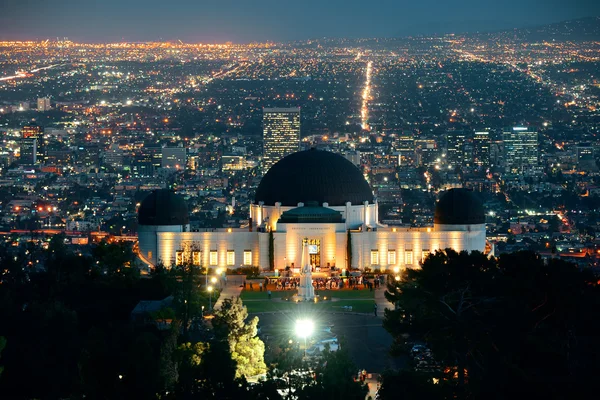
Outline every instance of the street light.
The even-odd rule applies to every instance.
[[[212,310],[212,297],[213,287],[209,285],[207,289],[209,293],[209,310]]]
[[[304,338],[305,346],[304,352],[304,356],[306,357],[307,337],[313,333],[314,329],[314,321],[307,319],[296,320],[295,329],[296,335]]]

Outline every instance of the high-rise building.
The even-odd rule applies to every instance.
[[[22,127],[22,137],[20,145],[20,164],[29,165],[37,164],[42,162],[44,157],[43,135],[42,128],[36,125],[30,125]]]
[[[466,154],[465,147],[467,139],[467,132],[460,130],[454,131],[449,131],[446,136],[447,142],[447,154],[446,158],[448,165],[454,168],[458,166],[463,166],[467,164],[468,160]]]
[[[185,149],[181,143],[178,147],[162,147],[162,160],[161,167],[164,168],[179,170],[180,169],[185,169],[186,165],[186,147]]]
[[[262,172],[264,174],[278,161],[284,157],[299,150],[300,142],[300,108],[263,108],[263,149]]]
[[[481,167],[485,167],[489,166],[490,162],[490,131],[480,131],[474,133],[473,140],[473,160],[474,164]]]
[[[104,156],[104,164],[116,169],[119,170],[123,168],[124,157],[124,153],[122,149],[120,149],[118,143],[114,143],[110,145],[109,149],[105,151]]]
[[[47,111],[51,109],[51,105],[50,98],[38,98],[37,101],[37,110],[43,112]]]
[[[437,160],[439,157],[438,145],[434,139],[415,139],[416,157],[416,164],[419,166],[423,166],[430,167],[438,164]]]
[[[506,128],[503,132],[503,142],[504,152],[503,157],[504,159],[506,172],[517,173],[530,172],[538,168],[538,134],[536,130],[528,127],[512,127]]]
[[[100,157],[101,151],[98,146],[87,146],[83,147],[78,147],[78,160],[77,164],[81,166],[88,171],[92,169],[98,168],[100,164]]]
[[[416,160],[415,153],[415,141],[413,135],[400,135],[394,139],[393,147],[394,151],[398,153],[398,165],[402,166],[409,165],[414,165]]]
[[[583,171],[597,171],[598,169],[596,165],[594,153],[594,149],[591,143],[579,143],[576,148],[577,156],[577,168]]]
[[[140,151],[140,160],[145,163],[149,163],[152,167],[152,173],[156,173],[156,172],[162,165],[162,148],[160,145],[151,143],[143,146]]]

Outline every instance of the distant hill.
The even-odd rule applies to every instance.
[[[473,20],[465,21],[446,21],[433,24],[408,26],[396,33],[395,37],[442,35],[453,34],[470,37],[490,38],[507,37],[517,40],[529,42],[546,41],[595,41],[600,40],[600,17],[585,17],[587,18],[576,19],[542,25],[520,28],[510,28],[512,24],[508,21],[496,20],[477,21]],[[467,32],[464,27],[470,27]]]
[[[547,41],[595,41],[600,40],[600,17],[590,17],[586,18],[565,21],[544,25],[534,27],[514,29],[483,33],[472,33],[466,35],[468,36],[494,37],[501,36],[511,36],[516,40],[528,42]]]

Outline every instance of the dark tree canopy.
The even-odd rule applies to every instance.
[[[589,271],[581,271],[575,265],[556,259],[545,262],[537,254],[526,252],[503,255],[497,259],[490,259],[480,253],[457,252],[448,249],[436,253],[427,258],[420,269],[407,270],[402,281],[389,284],[386,297],[398,306],[396,310],[386,312],[384,326],[394,335],[396,351],[406,351],[409,344],[416,340],[425,342],[441,365],[436,376],[457,396],[464,398],[490,398],[503,399],[529,393],[548,398],[573,398],[575,392],[582,395],[593,388],[592,376],[600,371],[598,360],[600,345],[594,338],[599,328],[595,315],[600,303],[600,293],[597,280]]]

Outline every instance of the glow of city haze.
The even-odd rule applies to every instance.
[[[105,0],[102,4],[89,0],[33,0],[25,2],[16,0],[4,0],[0,11],[0,40],[40,40],[64,37],[80,42],[159,41],[182,40],[189,43],[222,43],[229,41],[244,43],[255,41],[279,41],[312,39],[322,37],[382,37],[498,30],[530,26],[600,14],[600,2],[589,0],[576,0],[570,1],[548,0],[542,4],[537,0],[505,0],[500,8],[496,4],[472,0],[458,0],[451,2],[439,0],[410,1],[404,0],[382,0],[366,6],[364,1],[354,0],[304,1],[301,7],[293,7],[288,3],[273,0],[212,2],[199,0],[181,0],[175,4],[154,0]]]

